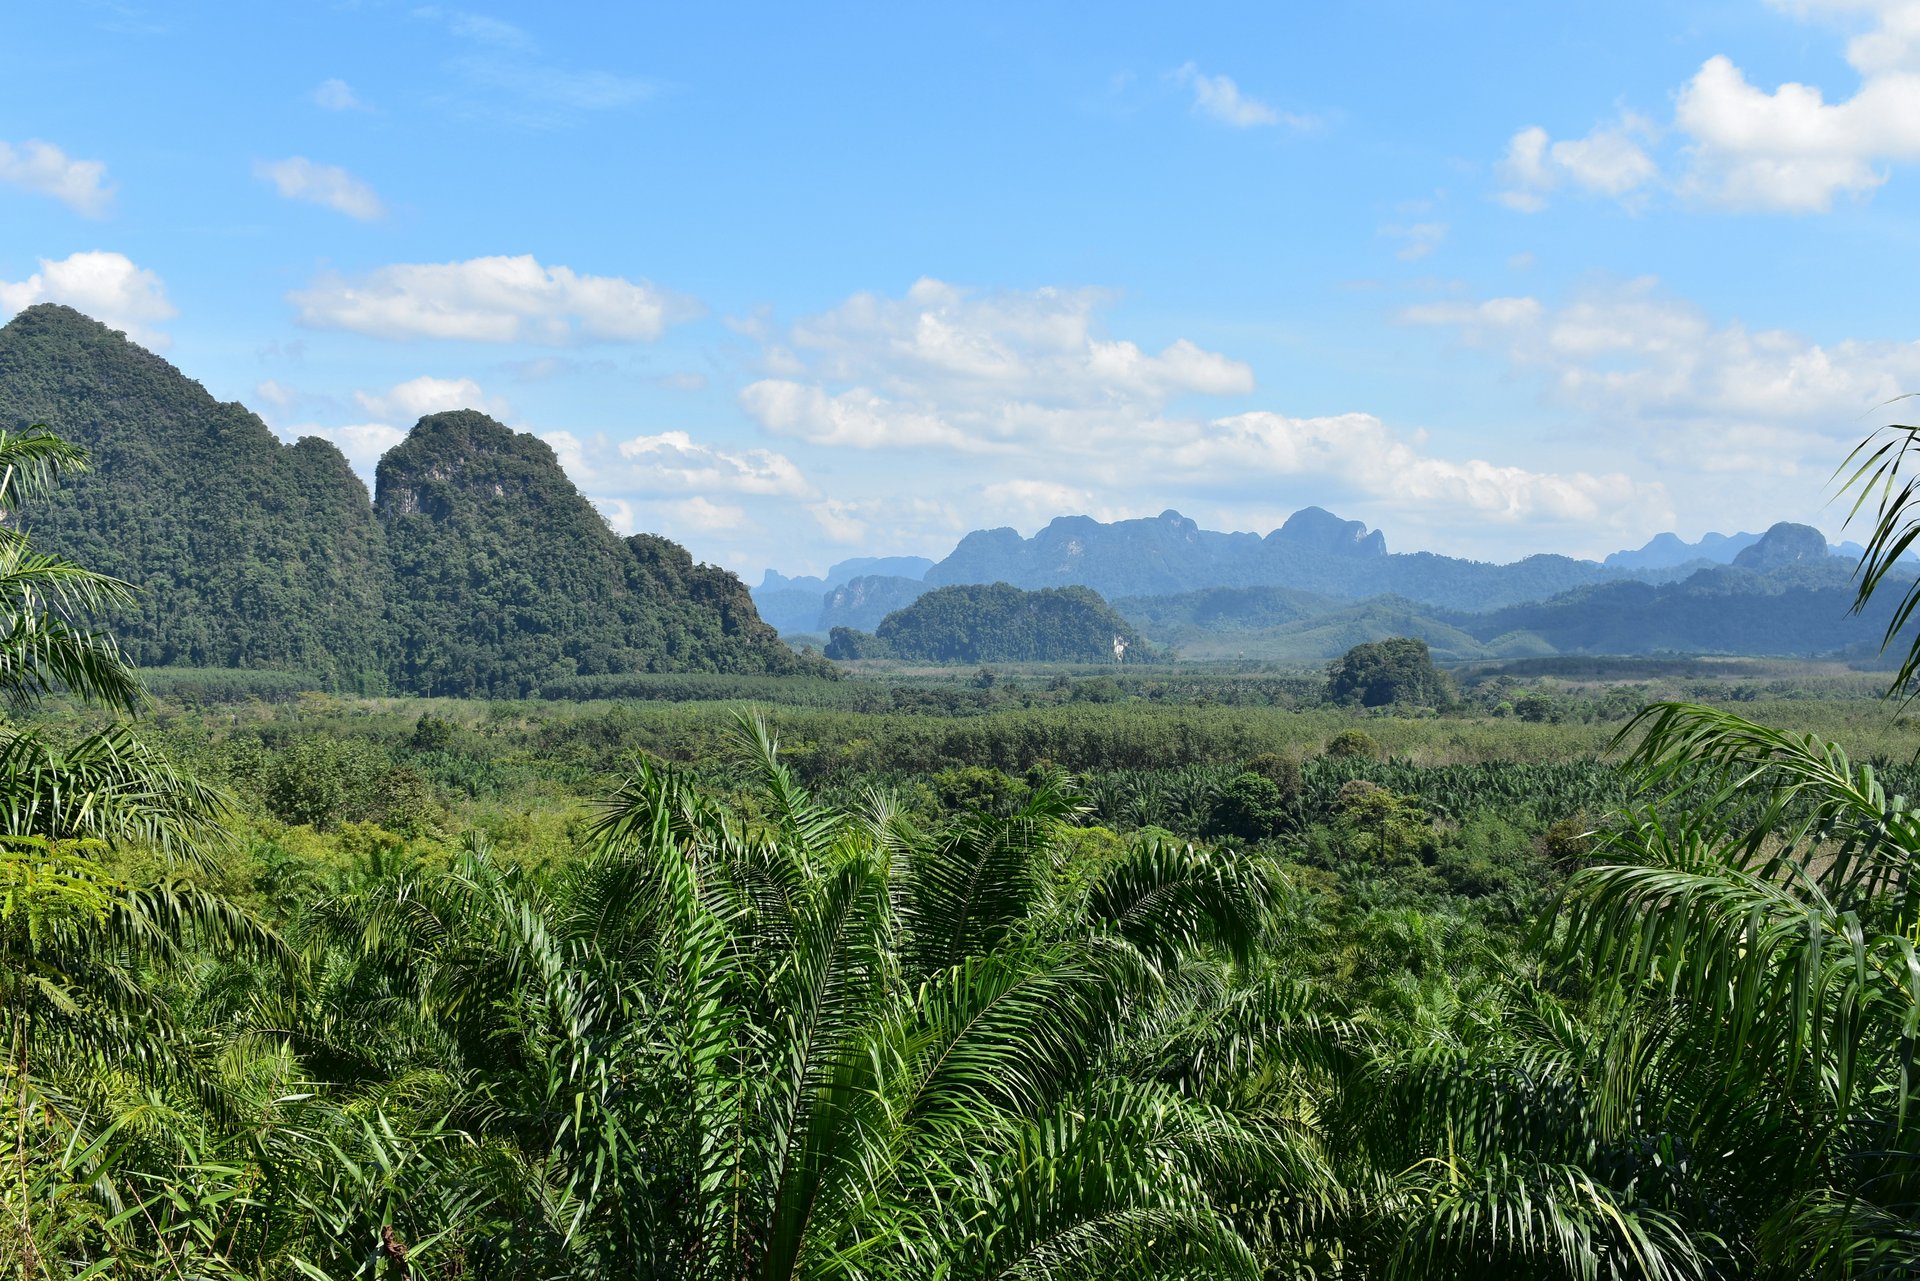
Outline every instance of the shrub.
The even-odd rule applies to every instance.
[[[1381,753],[1379,744],[1371,735],[1360,729],[1349,729],[1337,733],[1326,744],[1325,752],[1329,757],[1378,759]]]

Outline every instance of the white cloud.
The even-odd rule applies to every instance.
[[[595,491],[627,494],[670,495],[726,493],[766,497],[801,498],[813,496],[813,487],[789,457],[761,448],[734,449],[695,441],[687,431],[672,431],[615,440],[603,433],[582,437],[563,430],[543,435],[578,484]]]
[[[1859,79],[1851,95],[1830,99],[1820,86],[1788,80],[1770,89],[1749,80],[1747,73],[1726,55],[1710,56],[1676,93],[1672,132],[1680,145],[1671,158],[1672,188],[1691,203],[1726,209],[1810,213],[1828,210],[1839,197],[1867,198],[1890,177],[1892,163],[1920,157],[1920,0],[1770,0],[1773,7],[1798,18],[1828,18],[1868,27],[1848,40],[1845,57]],[[1630,114],[1580,140],[1554,142],[1537,126],[1515,133],[1501,168],[1505,188],[1497,197],[1515,209],[1536,212],[1563,181],[1618,198],[1646,192],[1659,181],[1659,166],[1643,145],[1656,140],[1657,130]]]
[[[1317,127],[1318,121],[1312,117],[1281,112],[1267,104],[1243,94],[1234,80],[1223,74],[1209,75],[1200,71],[1194,63],[1188,62],[1171,73],[1173,80],[1192,89],[1194,110],[1236,128],[1285,126],[1291,129],[1303,131]]]
[[[170,340],[154,326],[176,315],[158,275],[115,252],[76,252],[62,260],[39,259],[39,270],[19,283],[0,280],[0,316],[10,316],[26,307],[45,302],[63,303],[128,334],[130,338],[154,349],[164,349]]]
[[[1179,495],[1267,496],[1281,479],[1314,484],[1320,501],[1377,502],[1407,516],[1464,519],[1476,527],[1521,522],[1605,524],[1670,509],[1663,490],[1617,473],[1536,470],[1479,459],[1458,461],[1438,455],[1422,440],[1363,413],[1301,419],[1265,411],[1217,416],[1183,409],[1182,398],[1252,393],[1253,373],[1242,363],[1179,339],[1156,354],[1102,333],[1098,321],[1109,298],[1095,290],[978,294],[925,280],[899,300],[859,294],[835,310],[764,338],[768,349],[799,361],[800,377],[761,379],[742,390],[741,404],[769,430],[830,447],[943,449],[955,456],[946,488],[974,523],[997,518],[1034,526],[1059,513],[1098,511],[1094,495],[1123,496],[1137,509],[1157,510]],[[880,501],[834,494],[809,508],[827,538],[851,545],[882,529],[926,545],[945,517],[933,512],[907,517]]]
[[[1453,328],[1467,342],[1499,349],[1516,366],[1545,376],[1558,399],[1594,412],[1683,425],[1713,422],[1832,424],[1850,429],[1862,413],[1920,384],[1920,343],[1857,341],[1821,344],[1782,330],[1753,330],[1736,320],[1717,324],[1695,305],[1663,293],[1655,279],[1644,278],[1591,291],[1553,308],[1532,297],[1495,298],[1475,303],[1439,304],[1405,309],[1399,318],[1405,323]]]
[[[398,427],[382,423],[365,423],[342,426],[324,426],[302,425],[281,434],[297,436],[318,436],[335,444],[347,458],[350,464],[365,477],[370,477],[381,456],[404,440],[408,432]]]
[[[321,82],[310,95],[311,101],[320,108],[331,111],[366,111],[368,107],[345,81],[337,78],[330,78]]]
[[[1655,135],[1651,122],[1627,112],[1614,124],[1598,127],[1581,139],[1553,141],[1547,131],[1535,125],[1518,131],[1510,141],[1500,172],[1505,188],[1496,198],[1519,212],[1538,212],[1546,207],[1548,194],[1568,183],[1587,193],[1626,200],[1658,179],[1659,167],[1643,145]]]
[[[373,483],[375,465],[383,454],[405,439],[411,426],[422,417],[451,410],[474,409],[509,422],[514,412],[505,400],[487,394],[473,379],[419,376],[378,391],[356,390],[351,398],[358,410],[372,420],[340,425],[271,421],[276,432],[287,440],[312,435],[333,442],[368,483]],[[342,403],[332,396],[307,393],[269,378],[255,388],[260,401],[282,416],[301,410],[338,413]]]
[[[427,415],[459,409],[475,409],[502,420],[512,417],[512,408],[505,400],[488,395],[472,378],[442,378],[424,375],[397,384],[382,392],[355,391],[354,399],[365,413],[381,419],[397,419],[410,424]]]
[[[531,255],[485,257],[439,264],[393,264],[356,278],[325,274],[307,289],[289,294],[303,326],[340,329],[392,339],[430,338],[472,341],[562,344],[590,340],[630,342],[655,340],[672,324],[698,313],[697,304],[641,280],[579,274],[565,266],[544,267]]]
[[[106,167],[103,162],[70,158],[58,147],[44,141],[29,140],[16,145],[0,140],[0,181],[57,199],[76,212],[94,218],[105,216],[116,189],[106,180]]]
[[[743,508],[734,504],[715,503],[701,495],[690,498],[663,502],[653,505],[653,509],[665,518],[665,529],[690,529],[705,533],[711,533],[736,530],[747,524],[747,514]]]
[[[1403,322],[1448,327],[1466,343],[1500,354],[1517,374],[1537,379],[1546,400],[1575,414],[1572,431],[1648,459],[1687,500],[1692,518],[1722,527],[1754,527],[1785,518],[1826,522],[1836,514],[1819,506],[1830,495],[1833,470],[1869,427],[1869,414],[1920,383],[1920,342],[1856,340],[1820,342],[1779,329],[1753,329],[1737,320],[1716,320],[1691,303],[1664,293],[1652,279],[1643,279],[1590,290],[1552,306],[1527,296],[1408,309]]]
[[[1315,475],[1338,478],[1368,497],[1392,502],[1397,509],[1421,509],[1482,521],[1508,523],[1541,520],[1583,525],[1639,525],[1671,520],[1672,511],[1662,485],[1637,483],[1625,474],[1547,473],[1477,460],[1458,462],[1425,455],[1373,415],[1358,413],[1303,419],[1267,412],[1254,412],[1213,421],[1202,434],[1158,452],[1165,473]]]
[[[1088,488],[1026,477],[985,484],[966,506],[981,526],[1004,522],[1024,530],[1031,530],[1062,514],[1083,514],[1106,520],[1113,515]]]
[[[1817,213],[1830,208],[1836,195],[1866,195],[1887,180],[1886,161],[1920,156],[1920,73],[1902,66],[1867,74],[1853,98],[1829,104],[1818,87],[1788,81],[1769,93],[1751,84],[1742,71],[1723,55],[1709,59],[1679,94],[1675,121],[1692,140],[1688,190],[1704,199],[1734,207]]]
[[[385,214],[384,205],[371,187],[341,167],[319,164],[299,155],[280,160],[255,162],[254,171],[256,178],[272,183],[281,197],[322,205],[362,221],[378,220]]]
[[[964,517],[955,504],[935,499],[907,496],[895,492],[881,497],[829,498],[807,505],[806,510],[828,541],[844,548],[871,544],[876,531],[885,536],[888,554],[926,554],[940,557],[950,550],[959,535],[970,529],[977,514],[970,509]]]
[[[796,377],[761,379],[742,390],[740,403],[766,429],[821,444],[866,448],[934,446],[977,453],[1042,438],[1089,443],[1119,422],[1158,412],[1173,396],[1245,394],[1254,388],[1249,366],[1179,338],[1157,353],[1103,335],[1098,315],[1113,299],[1103,291],[1050,289],[980,293],[924,278],[897,300],[859,293],[835,310],[796,324],[784,342],[768,341],[769,364]]]

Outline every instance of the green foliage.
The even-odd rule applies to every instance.
[[[1450,680],[1434,667],[1426,642],[1415,638],[1399,637],[1355,646],[1328,667],[1329,697],[1337,704],[1373,707],[1396,704],[1445,708],[1457,698]]]
[[[682,548],[649,534],[620,540],[567,479],[549,447],[531,435],[513,432],[481,414],[464,411],[424,417],[405,441],[381,458],[374,508],[385,534],[396,590],[390,608],[397,653],[394,683],[427,694],[525,696],[552,682],[637,671],[800,672],[816,665],[789,650],[755,613],[745,587],[724,571],[694,564]]]
[[[262,421],[238,405],[220,404],[161,360],[68,308],[47,305],[28,308],[0,330],[0,428],[41,422],[91,453],[92,470],[26,505],[27,522],[37,544],[140,587],[138,600],[117,604],[109,616],[130,656],[142,664],[313,671],[352,689],[381,674],[386,570],[382,540],[363,487],[334,446],[313,438],[284,446]]]
[[[279,670],[337,690],[526,696],[554,683],[635,672],[680,671],[830,675],[828,664],[793,653],[758,617],[743,584],[722,569],[695,564],[682,548],[651,535],[618,538],[568,481],[547,445],[472,413],[434,416],[382,462],[375,503],[334,446],[314,437],[283,445],[261,420],[237,404],[219,404],[165,362],[66,307],[28,307],[0,331],[0,431],[43,421],[92,454],[94,468],[53,493],[24,493],[35,543],[142,589],[136,598],[107,594],[92,602],[112,624],[131,657],[145,666]],[[0,578],[33,568],[0,566]]]
[[[837,661],[852,661],[866,659],[882,659],[895,657],[894,649],[890,643],[874,635],[846,626],[836,626],[831,629],[828,643],[824,651],[825,658]]]
[[[835,628],[828,657],[894,657],[911,661],[967,663],[996,662],[1092,662],[1148,659],[1150,653],[1136,630],[1090,589],[1075,586],[1027,592],[1004,583],[946,587],[926,592],[904,608],[886,616],[871,638],[846,628]]]
[[[1377,758],[1381,753],[1380,744],[1364,730],[1355,728],[1342,730],[1327,741],[1325,751],[1330,758]]]

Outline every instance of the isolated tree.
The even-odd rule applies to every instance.
[[[1399,703],[1442,708],[1456,700],[1451,680],[1434,667],[1426,642],[1417,638],[1397,637],[1355,646],[1330,664],[1328,671],[1329,696],[1336,704],[1382,706]]]

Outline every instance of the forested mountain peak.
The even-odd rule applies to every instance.
[[[388,579],[383,542],[364,487],[335,446],[315,438],[285,445],[262,420],[238,403],[221,403],[168,362],[69,307],[46,304],[29,307],[0,329],[0,427],[17,428],[40,422],[92,452],[93,470],[76,476],[23,513],[38,543],[142,587],[139,600],[115,621],[120,638],[139,663],[307,670],[350,686],[376,682],[384,660],[381,626]]]
[[[238,403],[221,403],[165,360],[69,307],[29,307],[0,329],[0,427],[42,424],[91,451],[94,466],[24,512],[38,545],[73,557],[144,589],[131,609],[111,620],[134,658],[143,665],[277,668],[305,672],[346,688],[442,693],[524,693],[576,675],[665,670],[780,672],[807,666],[758,617],[742,584],[661,539],[622,540],[569,481],[549,445],[472,410],[430,415],[379,463],[374,501],[337,447],[314,437],[287,445],[257,416]]]
[[[948,586],[926,592],[907,606],[886,616],[872,635],[847,627],[834,627],[827,655],[842,659],[888,657],[931,662],[1074,662],[1137,661],[1150,656],[1136,629],[1094,592],[1079,586],[1026,591],[1005,583]]]
[[[396,677],[408,688],[440,694],[524,694],[580,676],[667,670],[780,672],[804,665],[758,617],[742,584],[726,571],[696,565],[678,545],[648,535],[623,541],[569,480],[549,445],[473,410],[426,416],[378,465],[375,507],[388,538],[395,579],[407,589],[396,594],[389,612],[403,657]]]
[[[1269,540],[1287,541],[1330,553],[1374,557],[1388,554],[1384,534],[1379,530],[1368,531],[1363,522],[1343,519],[1317,506],[1310,506],[1296,512],[1278,529],[1267,536]]]
[[[1800,561],[1824,562],[1831,554],[1826,539],[1820,531],[1810,526],[1788,522],[1779,522],[1772,526],[1752,545],[1741,550],[1732,560],[1734,567],[1762,572]]]

